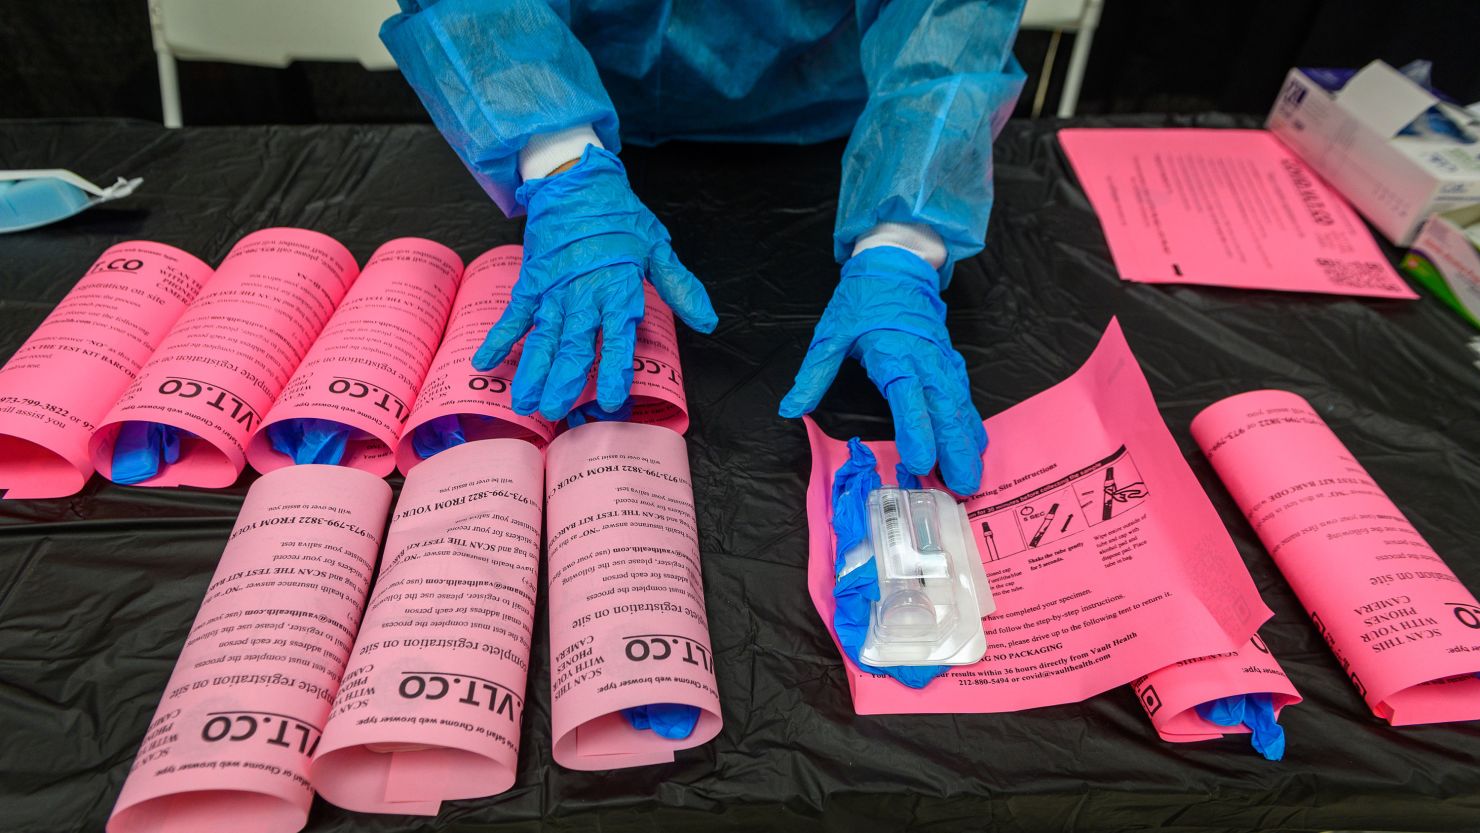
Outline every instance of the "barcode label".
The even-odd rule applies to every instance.
[[[1392,277],[1385,264],[1374,261],[1344,260],[1325,258],[1319,258],[1315,261],[1322,269],[1325,276],[1334,286],[1356,289],[1373,289],[1390,290],[1395,288]]]
[[[896,493],[881,495],[881,506],[883,514],[883,522],[887,545],[892,548],[901,545],[903,531],[901,518],[900,503]]]

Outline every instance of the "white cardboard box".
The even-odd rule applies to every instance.
[[[1404,272],[1422,283],[1442,299],[1454,307],[1473,325],[1480,328],[1480,250],[1464,229],[1480,222],[1480,204],[1431,216],[1425,223],[1401,264]]]
[[[1267,119],[1267,127],[1325,179],[1393,243],[1408,246],[1428,215],[1480,202],[1480,145],[1395,135],[1438,100],[1388,65],[1374,60],[1333,95],[1302,69],[1292,69]]]

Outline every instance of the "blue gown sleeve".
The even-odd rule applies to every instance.
[[[861,35],[861,62],[870,97],[845,150],[839,209],[834,233],[835,255],[841,264],[850,256],[857,238],[881,222],[924,224],[934,229],[945,242],[947,258],[939,273],[948,282],[954,262],[981,251],[994,194],[991,175],[991,144],[1015,105],[1026,77],[1011,52],[1025,0],[856,0]]]
[[[441,132],[478,181],[508,217],[524,213],[512,196],[520,184],[517,156],[531,136],[591,124],[607,150],[620,151],[617,115],[589,54],[570,31],[566,21],[545,0],[399,0],[402,11],[382,24],[381,38]]]

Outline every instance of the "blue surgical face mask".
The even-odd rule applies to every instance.
[[[127,196],[143,181],[137,178],[129,180],[119,178],[113,186],[102,188],[67,170],[46,169],[42,170],[0,170],[0,233],[24,231],[60,221],[98,204]]]

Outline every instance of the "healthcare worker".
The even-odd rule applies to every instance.
[[[1025,77],[1010,52],[1025,0],[399,0],[403,11],[383,24],[381,37],[453,149],[507,216],[527,215],[523,268],[508,307],[473,360],[480,371],[495,367],[527,333],[511,391],[516,412],[564,418],[585,384],[601,334],[597,389],[599,410],[619,413],[630,392],[636,326],[644,311],[642,281],[646,279],[687,326],[710,333],[718,321],[703,286],[674,254],[666,228],[632,192],[618,154],[622,140],[647,145],[671,139],[806,143],[848,136],[833,244],[843,274],[780,413],[791,418],[815,409],[847,356],[860,361],[891,407],[902,462],[917,475],[938,467],[947,486],[965,495],[978,489],[986,440],[962,358],[950,343],[941,294],[957,261],[981,251],[992,200],[991,141],[1011,111]]]

